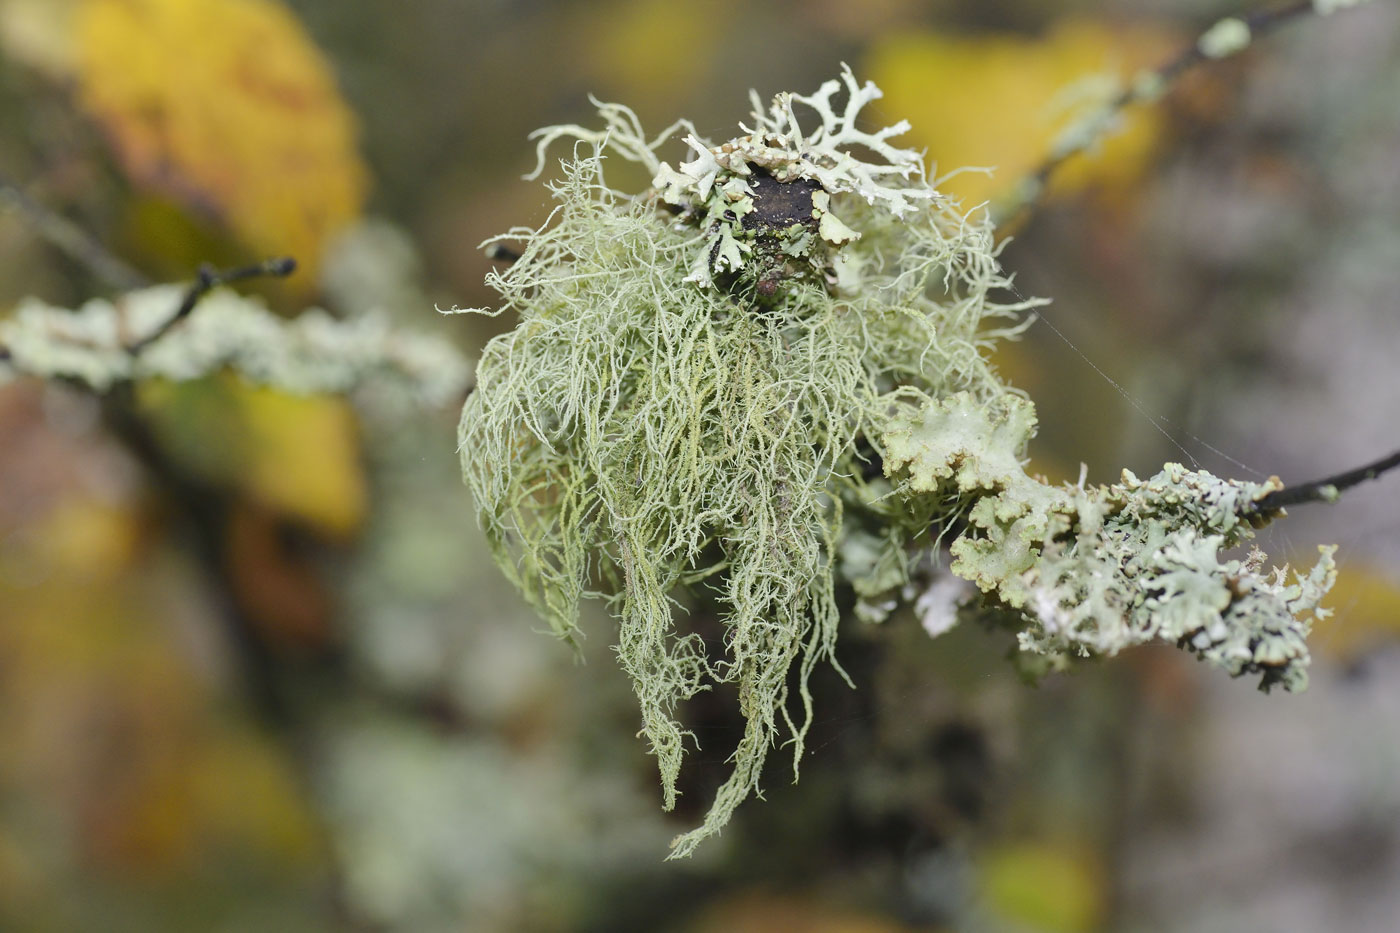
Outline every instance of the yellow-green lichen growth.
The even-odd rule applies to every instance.
[[[914,592],[910,569],[953,532],[951,570],[983,593],[969,613],[1014,626],[1022,650],[1058,668],[1071,656],[1106,655],[1152,639],[1173,642],[1235,674],[1259,673],[1264,686],[1303,687],[1308,659],[1304,637],[1333,576],[1329,551],[1306,577],[1264,574],[1262,554],[1236,560],[1223,553],[1248,537],[1256,503],[1279,485],[1227,481],[1169,464],[1155,478],[1101,487],[1052,486],[1024,472],[1025,451],[1036,424],[1033,404],[1003,384],[984,358],[988,345],[1025,327],[1030,301],[999,305],[993,297],[1007,287],[988,222],[965,215],[927,184],[919,155],[890,144],[904,124],[869,133],[855,127],[860,108],[880,93],[846,72],[811,96],[781,94],[732,140],[713,145],[683,121],[650,138],[625,106],[598,105],[605,128],[553,127],[541,132],[541,147],[572,137],[576,146],[551,188],[558,206],[543,228],[509,233],[523,248],[511,267],[488,278],[518,325],[486,346],[458,433],[464,473],[497,560],[562,639],[575,640],[580,599],[601,597],[618,621],[617,657],[635,686],[643,734],[659,764],[665,807],[675,805],[685,745],[684,701],[721,684],[735,688],[746,728],[731,758],[733,767],[700,826],[674,840],[672,856],[687,855],[756,790],[769,748],[786,737],[798,762],[813,709],[807,682],[818,662],[835,662],[839,586],[854,592],[856,618],[878,622]],[[650,189],[629,195],[606,184],[606,158],[638,162],[653,179]],[[945,632],[956,616],[945,592],[933,598],[920,599],[931,631]],[[672,170],[658,153],[680,132],[695,158]],[[699,615],[717,617],[723,636],[704,639]]]
[[[889,487],[872,467],[894,418],[956,391],[991,405],[1006,392],[981,353],[1001,332],[985,326],[988,317],[1017,317],[1025,305],[996,305],[988,295],[1003,284],[990,228],[932,192],[909,153],[887,147],[884,134],[854,134],[854,113],[872,95],[849,78],[850,104],[836,116],[830,108],[835,82],[803,102],[822,118],[818,131],[801,133],[787,95],[754,119],[760,131],[716,147],[691,135],[690,146],[711,160],[669,171],[655,153],[667,140],[646,138],[627,109],[604,104],[605,133],[566,126],[544,134],[582,139],[551,189],[559,205],[546,226],[509,235],[524,246],[518,261],[490,280],[519,324],[487,346],[459,430],[464,473],[499,563],[563,638],[574,639],[580,598],[605,598],[619,624],[617,659],[633,680],[641,711],[641,730],[658,760],[666,808],[675,803],[684,747],[695,742],[681,720],[682,701],[718,683],[735,684],[747,728],[732,756],[733,771],[700,827],[676,839],[672,853],[681,856],[718,829],[757,784],[768,750],[786,735],[798,759],[812,711],[806,681],[818,662],[835,659],[838,571],[861,592],[907,580],[908,549],[946,510],[935,497],[912,507],[883,498]],[[632,196],[607,187],[602,170],[607,156],[639,161],[657,177],[656,188]],[[723,641],[707,643],[687,623],[695,598],[720,615]],[[853,563],[853,535],[875,550]],[[761,164],[734,155],[761,144]],[[871,164],[870,140],[889,151]],[[852,156],[846,142],[867,146]]]

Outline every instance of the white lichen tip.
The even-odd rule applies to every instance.
[[[754,129],[741,125],[750,134],[732,142],[742,150],[745,141],[754,148],[755,163],[770,169],[780,181],[802,176],[817,181],[828,193],[853,192],[872,204],[882,203],[898,218],[935,196],[927,184],[906,184],[911,179],[921,183],[925,174],[921,152],[891,146],[888,140],[908,132],[911,126],[904,120],[870,134],[856,127],[861,109],[884,94],[873,82],[858,83],[849,67],[843,63],[841,81],[827,80],[813,95],[777,94],[765,117],[754,95]],[[821,120],[821,126],[805,135],[794,109],[794,103],[811,108]],[[862,147],[879,156],[885,163],[865,161],[850,147]],[[838,114],[832,101],[844,86],[847,97]]]
[[[838,114],[831,101],[842,90],[842,82],[828,80],[812,96],[780,92],[765,111],[755,92],[751,92],[753,126],[739,124],[745,134],[715,146],[692,133],[684,140],[698,155],[675,170],[660,162],[654,184],[667,202],[681,206],[697,206],[707,200],[721,174],[748,178],[755,167],[766,170],[781,183],[804,177],[819,183],[828,193],[854,192],[871,204],[882,202],[898,218],[935,195],[928,185],[890,184],[891,178],[923,180],[923,157],[917,150],[895,148],[887,141],[910,130],[906,120],[872,133],[861,131],[855,124],[864,105],[883,95],[874,82],[858,83],[848,66],[843,65],[842,79],[848,98]],[[820,125],[805,133],[793,104],[808,106],[820,118]],[[850,150],[854,146],[862,147],[884,159],[883,163],[863,160]]]
[[[1244,20],[1236,17],[1228,17],[1217,22],[1200,37],[1196,46],[1201,54],[1210,59],[1221,59],[1234,55],[1248,47],[1252,38],[1250,27]]]

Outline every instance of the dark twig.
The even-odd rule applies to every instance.
[[[175,313],[154,331],[127,346],[128,353],[135,355],[165,334],[193,311],[201,299],[212,289],[225,284],[257,277],[285,277],[295,272],[296,264],[293,258],[283,257],[265,261],[255,265],[220,271],[206,264],[200,267],[195,280],[186,293]]]
[[[38,235],[87,269],[98,279],[112,288],[127,291],[150,284],[146,277],[112,253],[88,233],[66,218],[30,197],[19,185],[0,173],[0,205],[7,206],[23,216]]]
[[[1289,506],[1317,501],[1334,501],[1342,491],[1380,476],[1388,471],[1400,466],[1400,449],[1386,456],[1360,467],[1329,477],[1289,487],[1269,494],[1256,502],[1251,511],[1256,514],[1276,513]]]
[[[1024,177],[1016,188],[1013,201],[997,220],[999,224],[1008,223],[1033,210],[1039,205],[1050,179],[1063,164],[1099,142],[1124,110],[1135,105],[1154,102],[1183,74],[1206,62],[1230,56],[1209,54],[1199,38],[1166,63],[1135,80],[1107,105],[1096,121],[1097,130],[1055,151],[1038,167]],[[1236,17],[1246,28],[1250,42],[1268,35],[1291,22],[1317,12],[1313,0],[1295,0],[1287,5]]]

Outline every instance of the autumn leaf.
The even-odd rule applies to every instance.
[[[606,97],[626,97],[630,102],[660,106],[675,100],[705,75],[723,41],[724,35],[739,14],[736,0],[708,0],[681,11],[671,0],[615,0],[601,9],[594,5],[580,6],[577,33],[582,39],[576,46],[582,56],[581,69]],[[683,44],[684,54],[677,54],[678,43]]]
[[[1120,30],[1077,21],[1059,25],[1042,38],[995,34],[961,38],[929,32],[905,32],[873,44],[865,65],[870,76],[886,93],[880,107],[886,115],[908,118],[914,128],[906,140],[926,149],[939,174],[967,166],[995,168],[995,174],[963,173],[940,187],[969,207],[1003,195],[1047,156],[1056,137],[1086,108],[1100,104],[1142,68],[1159,65],[1178,44],[1172,33],[1150,28]],[[1139,181],[1164,131],[1160,114],[1148,108],[1127,113],[1120,131],[1108,138],[1099,150],[1067,163],[1052,184],[1052,193],[1068,194],[1093,185],[1110,193],[1122,193]]]
[[[256,255],[293,255],[301,261],[310,283],[329,238],[360,215],[368,178],[357,151],[355,119],[338,92],[332,68],[285,6],[271,0],[87,0],[74,21],[80,102],[107,133],[122,165],[135,184],[164,193],[221,220]]]
[[[343,539],[356,533],[368,509],[368,486],[359,457],[359,436],[355,414],[346,399],[327,396],[295,396],[250,384],[232,374],[185,383],[143,382],[138,391],[139,405],[172,457],[207,481],[240,492],[259,505],[295,519],[328,537]]]

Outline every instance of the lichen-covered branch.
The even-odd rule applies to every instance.
[[[189,287],[180,304],[161,326],[142,336],[126,347],[129,353],[138,354],[147,346],[156,341],[191,314],[203,297],[216,287],[258,277],[270,277],[279,278],[291,275],[295,270],[297,265],[294,259],[283,256],[250,266],[220,271],[209,265],[203,265],[198,269],[196,279]]]
[[[991,410],[960,392],[896,423],[887,438],[887,467],[905,493],[966,496],[968,531],[952,543],[953,573],[975,583],[1003,611],[1020,620],[1020,648],[1059,661],[1074,657],[1111,656],[1130,646],[1156,641],[1180,646],[1236,675],[1260,673],[1262,690],[1278,685],[1292,691],[1306,687],[1310,620],[1328,614],[1317,605],[1336,577],[1329,546],[1311,572],[1289,581],[1287,568],[1265,572],[1263,553],[1253,549],[1243,560],[1223,556],[1250,537],[1260,503],[1283,488],[1276,478],[1260,483],[1225,480],[1172,463],[1144,482],[1125,470],[1121,482],[1110,486],[1049,485],[1024,473],[1016,457],[1031,435],[1036,420],[1028,401],[1009,395]]]
[[[1109,654],[1151,639],[1175,642],[1230,671],[1296,690],[1305,682],[1307,626],[1332,578],[1330,552],[1300,580],[1262,572],[1262,555],[1236,560],[1223,553],[1249,536],[1251,508],[1278,485],[1238,483],[1168,465],[1157,477],[1095,488],[1049,486],[1022,470],[1035,412],[987,363],[985,350],[1024,329],[1035,301],[997,302],[1010,290],[991,225],[930,187],[918,156],[889,142],[908,127],[859,130],[858,114],[880,91],[847,71],[811,95],[780,94],[731,140],[715,144],[684,121],[651,138],[625,106],[598,105],[604,128],[556,127],[538,133],[542,147],[560,138],[577,140],[551,190],[559,204],[546,225],[502,236],[521,246],[511,265],[488,276],[507,311],[519,324],[487,346],[458,430],[464,474],[498,562],[563,639],[576,641],[580,599],[602,597],[619,623],[617,655],[639,698],[641,732],[658,760],[665,808],[675,805],[686,745],[685,700],[718,685],[735,685],[747,729],[732,754],[733,769],[700,826],[674,840],[672,856],[683,856],[720,829],[759,782],[769,749],[786,735],[798,760],[813,711],[807,681],[818,662],[834,661],[843,589],[855,592],[857,617],[878,622],[908,593],[912,567],[951,538],[954,572],[982,587],[992,608],[1016,622],[1023,650],[1057,658]],[[608,156],[641,163],[654,175],[651,188],[635,195],[609,188],[603,171]],[[719,615],[726,635],[717,645],[687,626],[687,611],[698,602]],[[659,154],[671,132],[683,132],[692,157],[674,168]]]
[[[438,339],[398,332],[384,317],[370,316],[341,321],[314,309],[287,321],[254,300],[223,289],[199,296],[198,314],[180,315],[192,292],[179,285],[163,285],[131,292],[113,300],[94,299],[76,310],[54,307],[36,299],[25,299],[10,317],[0,320],[0,381],[19,375],[65,380],[102,393],[121,383],[147,378],[194,379],[229,367],[252,381],[298,393],[352,393],[369,383],[376,387],[376,400],[401,399],[435,405],[447,404],[463,392],[470,378],[465,360],[448,344]]]
[[[1344,9],[1365,5],[1372,0],[1296,0],[1281,6],[1219,20],[1163,65],[1140,73],[1101,106],[1088,112],[1062,133],[1047,158],[1018,183],[1006,204],[997,206],[998,225],[1010,224],[1035,207],[1044,194],[1051,178],[1064,163],[1097,145],[1117,127],[1124,111],[1139,104],[1149,104],[1159,100],[1182,75],[1202,64],[1231,57],[1245,50],[1254,42],[1297,20],[1310,16],[1327,16]]]

